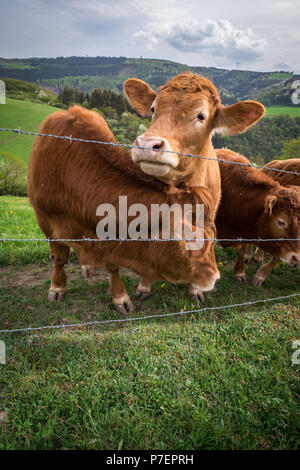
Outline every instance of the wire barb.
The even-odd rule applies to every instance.
[[[63,329],[67,328],[88,326],[112,323],[121,323],[135,321],[174,316],[179,316],[194,313],[198,313],[207,311],[218,310],[223,310],[231,308],[235,308],[245,306],[254,305],[260,303],[276,301],[281,300],[285,300],[289,298],[300,296],[300,293],[296,293],[285,296],[281,296],[272,298],[262,299],[241,303],[222,306],[210,307],[206,307],[199,309],[160,314],[149,315],[141,317],[133,317],[117,319],[112,319],[72,324],[52,325],[37,327],[30,327],[17,329],[5,330],[0,330],[0,333],[9,333],[31,331],[35,331],[49,329]]]
[[[266,167],[263,165],[259,165],[240,162],[229,161],[222,159],[207,157],[195,154],[179,152],[171,150],[156,149],[140,146],[136,146],[129,144],[122,144],[114,142],[107,142],[96,140],[92,140],[77,138],[70,136],[60,136],[52,134],[44,134],[27,131],[23,131],[19,129],[4,128],[0,128],[0,131],[9,132],[21,133],[27,135],[56,138],[59,139],[69,140],[70,142],[75,141],[88,143],[92,143],[111,146],[115,147],[134,148],[144,150],[149,150],[158,152],[169,153],[175,154],[180,156],[201,158],[203,159],[225,163],[238,165],[256,168],[263,168],[269,171],[275,171],[288,174],[292,174],[300,176],[300,172],[289,171],[270,167]]]
[[[139,242],[178,242],[182,241],[189,242],[206,242],[204,241],[216,242],[223,243],[221,242],[240,243],[270,242],[296,241],[300,241],[300,238],[272,238],[268,239],[256,238],[233,238],[235,239],[225,238],[221,239],[215,238],[195,238],[191,239],[167,238],[162,239],[156,238],[107,238],[103,239],[99,238],[88,238],[84,237],[79,239],[63,238],[52,239],[50,238],[0,238],[0,242],[47,242],[94,242]]]

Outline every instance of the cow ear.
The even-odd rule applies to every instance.
[[[215,127],[220,132],[225,134],[235,134],[243,132],[260,120],[263,116],[265,112],[264,106],[260,103],[256,101],[252,100],[242,101],[232,105],[228,106],[222,106],[219,110],[217,117],[217,121]]]
[[[150,113],[152,104],[156,96],[156,94],[151,88],[148,84],[141,80],[134,78],[126,80],[123,86],[124,92],[133,108],[142,116],[145,116]]]
[[[275,205],[277,201],[277,196],[273,195],[269,195],[265,197],[264,202],[264,208],[266,213],[270,216],[272,215],[272,212]]]

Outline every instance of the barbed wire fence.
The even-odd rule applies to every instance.
[[[208,157],[203,156],[191,153],[187,153],[170,150],[166,150],[133,145],[120,143],[78,138],[71,136],[73,135],[67,136],[57,135],[44,133],[40,133],[25,131],[19,129],[5,128],[0,128],[0,131],[9,132],[34,136],[47,137],[65,140],[65,141],[76,142],[90,143],[110,146],[115,147],[121,147],[130,149],[134,148],[144,150],[149,150],[157,152],[174,154],[180,156],[190,157],[194,157],[212,161],[216,161],[224,163],[239,165],[248,167],[259,168],[263,168],[269,171],[273,171],[300,176],[299,172],[285,170],[273,168],[265,167],[264,165],[260,165],[249,163],[229,161],[223,159]]]
[[[174,316],[179,316],[196,313],[219,310],[223,310],[231,308],[244,307],[261,303],[272,302],[292,298],[299,297],[300,293],[295,293],[289,295],[251,301],[235,304],[202,308],[191,310],[183,310],[175,312],[149,315],[138,317],[132,317],[116,319],[111,319],[70,324],[50,325],[38,327],[32,327],[13,329],[1,329],[0,333],[8,333],[38,331],[53,329],[61,329],[109,324],[121,323]],[[232,164],[256,168],[254,169],[264,168],[265,170],[272,171],[300,176],[300,172],[291,171],[249,163],[230,161],[222,159],[207,157],[195,154],[174,151],[170,150],[156,149],[128,144],[122,144],[114,142],[108,142],[96,140],[78,138],[71,136],[66,136],[25,131],[20,129],[4,128],[0,128],[0,132],[9,132],[40,137],[46,137],[60,139],[72,142],[79,142],[106,145],[113,147],[122,147],[130,149],[135,148],[143,150],[149,150],[157,152],[170,153],[180,156],[200,158],[207,160],[216,161],[228,164]],[[54,239],[48,238],[0,238],[0,242],[70,242],[103,242],[107,241],[114,242],[161,242],[180,241],[180,239],[176,238],[106,238],[106,239],[82,237],[83,238],[58,238]],[[300,238],[271,238],[267,239],[257,238],[238,238],[204,238],[182,239],[181,241],[198,241],[202,242],[207,241],[215,242],[248,243],[295,241],[300,241]]]

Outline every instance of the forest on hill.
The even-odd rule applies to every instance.
[[[258,99],[268,106],[275,104],[291,105],[292,82],[300,77],[294,74],[281,71],[271,72],[256,72],[252,71],[219,69],[212,67],[194,67],[166,60],[118,57],[59,57],[55,58],[0,59],[0,77],[8,77],[36,83],[49,88],[58,93],[65,87],[77,88],[82,91],[91,93],[95,88],[106,89],[121,93],[124,80],[130,76],[134,76],[146,81],[154,88],[158,88],[173,76],[186,70],[191,70],[210,78],[218,88],[221,94],[224,104],[228,104],[241,99]]]

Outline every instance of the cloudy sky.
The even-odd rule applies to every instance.
[[[0,57],[51,57],[77,55],[102,56],[120,56],[169,59],[190,65],[209,66],[265,71],[274,70],[292,70],[300,74],[300,0],[129,0],[0,0]]]

